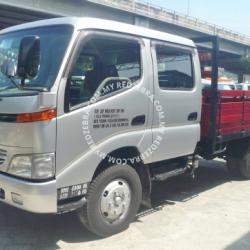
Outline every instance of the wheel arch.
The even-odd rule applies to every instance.
[[[151,181],[151,176],[149,168],[149,166],[141,159],[139,149],[133,146],[129,146],[127,147],[123,147],[115,150],[111,152],[100,162],[95,171],[93,176],[92,181],[102,172],[108,168],[114,165],[118,165],[120,164],[127,165],[135,169],[139,177],[141,182],[143,195],[142,200],[142,204],[148,207],[151,207],[151,192],[152,188]]]

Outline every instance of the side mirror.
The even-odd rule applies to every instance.
[[[21,41],[19,49],[18,63],[17,68],[17,72],[18,76],[22,79],[27,79],[25,78],[31,79],[36,77],[38,73],[40,65],[40,38],[37,36],[27,36],[29,37],[24,37]]]
[[[9,60],[5,60],[1,66],[1,72],[8,77],[14,77],[16,74],[16,65],[13,61]]]

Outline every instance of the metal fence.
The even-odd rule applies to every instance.
[[[151,18],[165,22],[171,23],[180,26],[195,30],[211,35],[218,35],[226,39],[247,45],[250,45],[250,37],[220,26],[206,22],[206,21],[183,14],[178,12],[161,7],[156,5],[150,4],[142,0],[87,0],[91,2],[104,5],[123,10]]]

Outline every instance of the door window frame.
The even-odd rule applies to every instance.
[[[157,85],[159,89],[163,91],[182,92],[190,92],[194,91],[197,85],[196,80],[195,62],[194,61],[195,52],[194,48],[183,45],[181,45],[165,42],[153,40],[151,40],[151,53],[152,53],[154,69],[153,68],[154,73],[154,77],[155,85]],[[170,49],[174,49],[184,52],[189,53],[191,56],[191,66],[193,82],[193,87],[191,88],[164,88],[160,87],[159,78],[157,50],[157,46],[163,46]]]
[[[68,92],[69,94],[70,80],[70,76],[74,66],[78,59],[80,53],[88,41],[95,37],[106,38],[111,38],[137,42],[140,47],[140,67],[141,65],[140,73],[141,71],[140,78],[134,84],[133,88],[124,88],[120,90],[114,92],[101,97],[96,103],[109,98],[113,96],[124,92],[136,87],[144,78],[144,69],[143,56],[145,45],[142,37],[134,36],[122,33],[122,34],[114,32],[107,31],[91,30],[82,30],[77,39],[75,47],[68,61],[67,67],[64,72],[64,78],[67,79],[64,96],[64,113],[69,113],[76,110],[83,108],[87,106],[91,106],[92,104],[89,105],[90,101],[86,101],[80,104],[70,107],[70,102]]]

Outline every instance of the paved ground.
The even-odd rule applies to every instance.
[[[196,181],[186,177],[179,177],[154,186],[153,198],[155,206],[154,210],[145,212],[132,224],[128,230],[118,235],[105,239],[99,240],[93,235],[85,231],[77,220],[74,214],[57,216],[39,215],[34,215],[0,204],[0,249],[18,250],[27,249],[69,249],[100,250],[104,249],[111,250],[139,249],[148,250],[174,249],[179,250],[218,250],[250,250],[250,181],[231,181],[222,162],[215,161],[213,162],[201,162],[202,167],[198,170]]]

